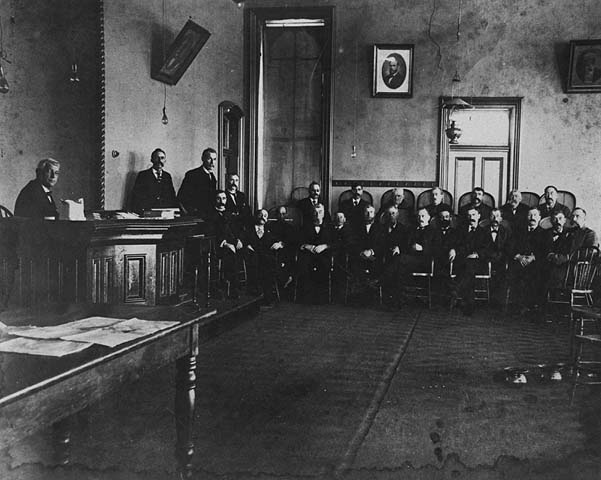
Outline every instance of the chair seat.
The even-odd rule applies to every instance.
[[[412,272],[411,275],[415,277],[433,277],[434,275],[430,272]]]

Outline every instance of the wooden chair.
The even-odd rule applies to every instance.
[[[403,189],[404,200],[402,205],[406,205],[406,209],[415,210],[415,195],[411,190],[407,189]],[[381,196],[380,203],[380,210],[386,208],[394,203],[393,193],[395,189],[389,189]]]
[[[592,284],[598,269],[600,255],[598,247],[581,248],[570,255],[562,285],[558,287],[552,287],[547,290],[545,310],[545,314],[548,315],[549,306],[561,307],[562,305],[572,307],[580,305],[589,306],[593,304],[593,293]],[[573,321],[571,321],[571,327],[574,328]]]
[[[424,271],[414,272],[411,273],[411,278],[416,282],[410,285],[406,285],[404,289],[407,294],[426,301],[429,309],[432,307],[432,300],[431,285],[434,274],[434,259],[432,258],[430,265],[430,269],[424,269]]]
[[[308,187],[297,187],[292,190],[290,197],[290,205],[296,205],[297,202],[309,196],[309,191]]]
[[[327,294],[328,304],[332,303],[332,277],[334,270],[334,257],[330,251],[329,266],[327,272]],[[299,277],[298,272],[294,277],[294,287],[293,300],[295,303],[297,302],[298,292]],[[316,273],[318,271],[318,267],[314,265],[312,273]],[[298,264],[298,252],[295,262]]]
[[[474,301],[486,301],[490,306],[490,283],[492,276],[492,265],[490,261],[488,261],[484,272],[477,272],[474,276],[475,280],[474,287]],[[450,263],[449,275],[451,279],[457,278],[454,272],[454,262]]]
[[[13,214],[8,208],[1,205],[0,206],[0,218],[8,218],[13,217]]]
[[[529,207],[535,207],[539,205],[540,201],[540,196],[534,192],[530,192],[526,191],[527,192],[521,192],[522,198],[522,203],[526,204]]]
[[[300,227],[302,219],[302,216],[300,211],[297,207],[293,206],[285,206],[287,210],[287,216],[286,221],[289,221],[292,225],[296,227]],[[268,211],[268,222],[277,221],[277,214],[280,206],[271,207]]]
[[[601,350],[601,308],[597,306],[576,306],[572,308],[572,315],[576,322],[579,326],[571,336],[571,350],[575,350],[575,354],[573,357],[572,382],[572,386],[570,394],[570,405],[572,405],[575,397],[576,389],[578,385],[601,385],[601,361],[599,361]],[[585,333],[584,329],[584,323],[593,325]],[[584,359],[584,351],[585,345],[587,348],[587,357]]]
[[[416,210],[426,207],[433,203],[432,198],[432,189],[428,189],[420,193],[417,198],[416,206]],[[443,190],[443,202],[453,207],[453,197],[451,193],[446,190]]]
[[[338,208],[340,209],[343,202],[347,200],[352,199],[353,194],[352,190],[349,189],[341,193],[338,200]],[[371,205],[373,205],[373,197],[368,191],[364,190],[363,189],[362,196],[362,200],[370,204]]]
[[[458,204],[458,212],[463,207],[471,203],[471,198],[472,192],[466,192],[459,197]],[[490,194],[485,191],[482,202],[489,207],[494,209],[496,204],[494,197]]]

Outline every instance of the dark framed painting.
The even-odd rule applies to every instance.
[[[188,20],[170,47],[164,61],[158,70],[152,73],[152,78],[170,85],[175,85],[179,80],[207,41],[211,34],[205,29],[191,20]]]
[[[373,48],[373,69],[372,92],[372,97],[412,97],[413,60],[414,44],[375,44]]]
[[[601,40],[574,40],[570,42],[570,51],[569,70],[566,85],[566,93],[601,93]]]

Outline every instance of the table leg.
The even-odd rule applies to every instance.
[[[176,434],[176,457],[178,465],[179,477],[183,479],[191,478],[192,474],[192,459],[194,452],[194,444],[192,438],[192,433],[195,403],[196,371],[196,354],[177,359],[176,391],[175,404]]]
[[[211,283],[211,248],[209,248],[206,253],[206,304],[206,308],[210,308],[210,303],[211,295],[210,291]]]

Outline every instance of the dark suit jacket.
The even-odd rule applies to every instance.
[[[353,244],[355,237],[351,228],[348,224],[346,224],[339,229],[333,226],[333,233],[334,241],[333,245],[336,252],[340,254],[349,253],[353,248]]]
[[[582,248],[599,246],[599,242],[596,233],[591,229],[587,227],[581,228],[577,228],[572,231],[572,252]]]
[[[354,230],[353,248],[352,255],[358,255],[365,250],[374,250],[376,257],[381,257],[384,251],[383,227],[380,223],[374,222],[371,227],[368,234],[365,224]]]
[[[269,222],[267,225],[268,230],[274,235],[277,241],[283,241],[285,248],[291,247],[295,247],[298,242],[298,231],[291,222],[276,220],[278,221]]]
[[[311,201],[310,197],[305,197],[298,202],[296,206],[301,211],[302,225],[313,225],[313,216],[314,206]],[[330,223],[331,219],[327,207],[324,203],[324,223]],[[317,203],[322,203],[320,198]]]
[[[557,202],[556,202],[553,208],[549,209],[546,203],[539,205],[539,209],[541,213],[541,219],[552,215],[559,211],[563,212],[565,217],[568,218],[570,217],[570,209],[566,206]]]
[[[553,232],[553,228],[547,232],[551,235],[551,241],[549,251],[557,256],[553,263],[558,264],[556,265],[567,263],[569,255],[572,251],[572,242],[573,238],[570,232],[564,228],[562,232],[557,234]]]
[[[550,249],[552,241],[550,230],[544,230],[539,226],[531,232],[526,228],[515,233],[513,242],[513,246],[511,255],[512,257],[518,254],[525,255],[534,254],[537,261],[544,260]]]
[[[162,172],[160,183],[155,176],[152,168],[138,172],[138,174],[132,191],[131,210],[140,214],[145,210],[149,210],[153,208],[172,208],[179,206],[176,196],[171,175],[165,171]]]
[[[437,217],[439,213],[443,208],[448,209],[452,212],[454,211],[450,205],[443,202],[444,203],[442,203],[438,205],[431,204],[426,207],[429,213],[432,218],[433,219]]]
[[[343,202],[340,206],[340,210],[344,213],[348,223],[350,227],[354,229],[361,226],[363,223],[363,209],[370,204],[362,199],[361,198],[357,206],[354,205],[352,199],[348,199]]]
[[[397,71],[395,74],[390,75],[390,74],[384,77],[384,83],[390,88],[394,89],[398,88],[402,85],[403,81],[403,76],[401,76],[400,72]]]
[[[42,184],[36,179],[30,181],[20,192],[16,200],[14,212],[15,216],[38,218],[51,217],[58,219],[59,215],[54,200],[50,201],[48,196],[44,190]]]
[[[215,236],[215,243],[218,250],[224,241],[231,244],[235,245],[240,237],[237,234],[232,226],[231,215],[227,212],[220,212],[214,209],[206,214],[206,220],[210,225]]]
[[[499,225],[495,241],[493,239],[492,234],[492,230],[490,226],[484,228],[486,235],[489,240],[486,245],[485,252],[485,259],[493,262],[494,263],[505,262],[509,257],[511,253],[511,232],[502,225]]]
[[[504,221],[505,219],[509,223],[514,231],[528,227],[527,226],[527,217],[529,209],[527,205],[523,203],[519,203],[516,208],[515,214],[510,204],[506,204],[501,207],[501,210]]]
[[[487,234],[483,228],[479,226],[471,233],[466,225],[465,227],[460,227],[458,231],[459,233],[457,253],[457,257],[460,259],[464,259],[469,255],[476,252],[481,260],[486,260],[486,253],[490,250],[492,241],[491,237]]]
[[[320,229],[319,234],[315,230],[315,225],[312,224],[304,225],[301,232],[301,238],[300,245],[306,244],[313,245],[318,245],[325,244],[329,246],[333,245],[334,237],[331,225],[327,224],[323,222]]]
[[[259,238],[256,231],[255,224],[247,226],[249,227],[244,232],[243,239],[244,245],[251,245],[256,253],[262,255],[272,254],[275,255],[275,251],[271,250],[271,246],[279,240],[267,229],[267,225],[264,226],[264,232],[263,237]]]
[[[414,227],[409,233],[406,240],[406,245],[403,253],[415,256],[426,257],[432,256],[434,252],[435,238],[435,229],[430,225],[422,228],[418,227]],[[423,251],[413,251],[412,246],[417,243],[423,247]]]
[[[434,228],[433,249],[433,255],[444,262],[446,262],[448,258],[448,252],[452,249],[458,250],[460,241],[460,232],[455,227],[449,226],[446,230],[442,228]]]
[[[226,196],[227,200],[225,206],[227,211],[234,215],[238,215],[242,218],[247,219],[251,217],[251,211],[247,201],[247,198],[244,192],[238,191],[234,194],[235,202],[232,198],[232,194],[226,190]]]
[[[189,215],[198,216],[205,218],[213,208],[215,202],[216,184],[216,179],[214,175],[207,175],[202,166],[186,172],[184,179],[176,197]]]

